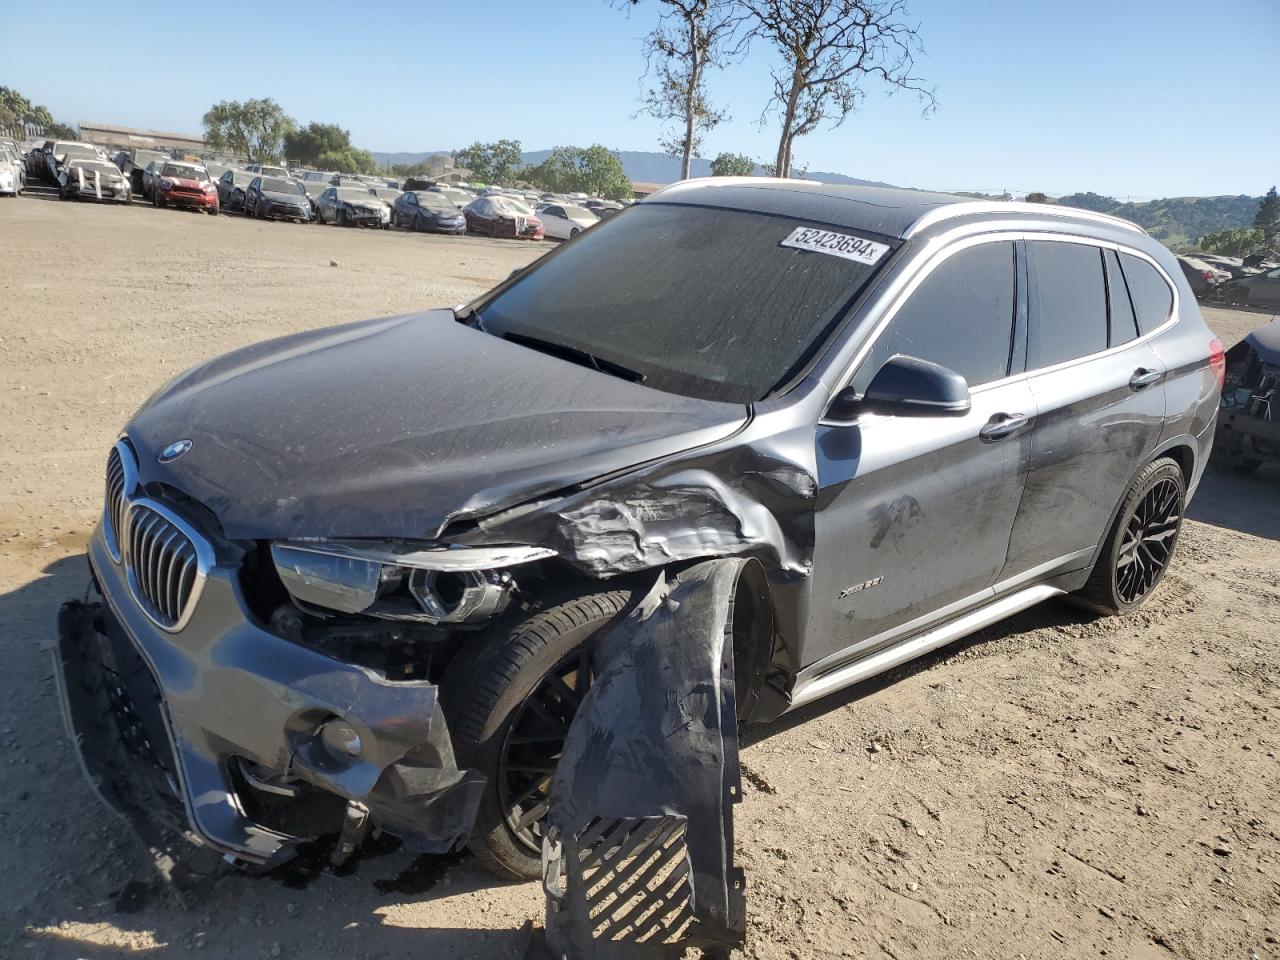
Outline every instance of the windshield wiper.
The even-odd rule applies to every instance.
[[[638,383],[644,382],[646,375],[609,360],[598,357],[582,349],[519,333],[507,332],[501,335],[505,340],[592,368],[600,372]]]

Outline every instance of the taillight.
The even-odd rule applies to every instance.
[[[1209,360],[1210,366],[1218,382],[1220,390],[1225,384],[1226,362],[1224,349],[1222,344],[1216,337],[1210,341],[1209,347],[1210,353]]]
[[[1203,278],[1211,282],[1214,278],[1214,274],[1210,271],[1204,269],[1201,273]]]

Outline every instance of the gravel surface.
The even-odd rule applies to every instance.
[[[927,659],[744,736],[745,799],[737,813],[738,857],[748,871],[751,957],[1280,957],[1280,665],[1280,469],[1244,477],[1209,469],[1172,568],[1153,601],[1134,618],[1099,621],[1057,601],[1044,604]],[[537,884],[497,885],[466,858],[438,859],[378,849],[342,875],[305,860],[271,876],[230,876],[183,906],[161,892],[128,829],[105,813],[82,781],[58,715],[48,655],[56,605],[85,588],[83,545],[99,511],[104,454],[130,413],[172,374],[239,345],[301,329],[464,301],[548,249],[544,244],[433,237],[265,223],[141,208],[120,209],[31,198],[0,201],[0,424],[0,656],[0,957],[207,956],[217,958],[519,957],[543,904]],[[1224,342],[1232,343],[1266,317],[1241,311],[1209,310],[1205,315]]]

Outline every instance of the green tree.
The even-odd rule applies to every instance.
[[[521,142],[515,140],[503,139],[492,143],[477,142],[454,152],[455,164],[470,171],[470,179],[481,182],[495,184],[508,184],[519,173],[523,165]]]
[[[76,130],[68,125],[55,122],[48,109],[43,106],[33,104],[16,90],[5,86],[0,86],[0,127],[17,127],[28,124],[43,130],[45,136],[54,139],[74,139],[78,136]]]
[[[1265,245],[1263,232],[1257,228],[1242,228],[1224,230],[1202,236],[1195,246],[1203,252],[1242,258],[1255,253],[1263,252]]]
[[[1062,205],[1103,213],[1109,213],[1121,206],[1120,201],[1112,197],[1105,196],[1092,192],[1086,192],[1060,197],[1057,202]]]
[[[1026,202],[1032,203],[1047,204],[1052,202],[1044,192],[1037,191],[1026,194]]]
[[[609,199],[623,199],[633,195],[634,187],[626,175],[617,154],[602,145],[597,144],[585,149],[571,146],[555,147],[543,162],[524,171],[524,176],[532,185],[554,192],[582,192]]]
[[[216,149],[225,150],[261,162],[281,160],[285,156],[285,138],[296,130],[296,124],[273,99],[266,98],[243,101],[222,101],[210,108],[202,118],[206,143]]]
[[[50,139],[63,140],[74,140],[78,139],[78,131],[72,126],[58,122],[52,122],[44,126],[44,136]]]
[[[756,162],[744,154],[727,152],[721,152],[711,163],[711,176],[750,176],[755,172]]]
[[[1260,202],[1258,211],[1253,221],[1253,226],[1262,232],[1263,244],[1267,249],[1274,249],[1280,233],[1280,197],[1277,193],[1277,188],[1273,185]]]

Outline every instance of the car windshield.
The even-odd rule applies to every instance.
[[[304,192],[309,196],[318,196],[329,188],[329,184],[318,181],[306,181],[303,185]]]
[[[842,236],[846,245],[861,239],[892,246],[893,240],[850,229],[827,230],[805,250],[785,242],[806,224],[785,217],[740,211],[648,202],[587,232],[478,308],[484,328],[494,335],[535,338],[582,352],[642,375],[646,385],[673,393],[710,400],[745,403],[759,400],[790,379],[832,332],[845,309],[887,257],[883,249],[871,264],[821,250],[817,244]]]
[[[134,162],[135,166],[144,167],[154,161],[162,162],[167,159],[167,155],[156,151],[138,150],[135,154]]]
[[[269,177],[263,177],[259,188],[264,192],[291,194],[306,194],[301,184],[293,180]]]
[[[287,177],[287,172],[284,168],[273,166],[260,166],[259,171],[261,175],[268,176]]]
[[[438,212],[451,213],[459,212],[457,206],[447,197],[439,193],[423,191],[415,193],[422,207]]]
[[[84,158],[98,158],[97,150],[87,144],[69,143],[64,143],[55,146],[53,153],[59,156],[64,155],[69,158],[83,157]]]
[[[366,188],[352,187],[341,187],[337,189],[337,194],[340,199],[347,202],[357,202],[355,201],[369,202],[371,197]]]
[[[571,218],[592,219],[596,216],[593,212],[582,207],[570,205],[564,205],[563,208],[567,217]]]
[[[166,163],[161,172],[161,176],[188,179],[202,181],[208,179],[207,171],[203,168],[192,165]]]

